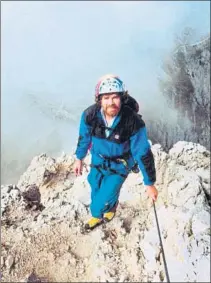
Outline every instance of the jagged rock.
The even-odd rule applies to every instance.
[[[32,186],[27,187],[27,191],[23,192],[23,194],[22,194],[25,201],[27,202],[28,206],[28,207],[32,207],[34,204],[37,208],[40,205],[41,197],[39,190],[39,188],[35,185],[30,185]]]
[[[57,171],[55,158],[47,157],[46,153],[38,156],[34,157],[26,172],[21,176],[17,185],[18,187],[21,191],[25,191],[27,187],[34,184],[39,187],[44,184],[50,181],[51,178]]]
[[[1,256],[1,266],[4,267],[5,261],[5,260],[4,256]]]
[[[146,195],[141,174],[131,173],[122,188],[120,195],[120,201],[115,218],[109,223],[105,227],[101,226],[87,235],[81,234],[81,228],[89,216],[88,206],[90,202],[90,188],[86,178],[89,170],[90,154],[85,161],[87,166],[82,175],[76,179],[72,173],[73,158],[65,155],[54,160],[44,155],[35,158],[25,173],[21,177],[17,187],[10,185],[1,187],[2,192],[2,203],[5,210],[2,217],[10,224],[2,226],[2,240],[8,242],[8,249],[4,248],[4,257],[8,259],[9,253],[18,255],[21,259],[15,267],[15,273],[8,273],[3,270],[3,281],[19,281],[29,273],[28,282],[45,282],[36,274],[41,274],[51,282],[65,281],[70,282],[82,281],[119,282],[149,281],[153,282],[166,280],[162,256],[153,207],[150,203]],[[168,153],[164,152],[160,145],[153,145],[152,150],[154,154],[157,171],[159,196],[156,207],[169,274],[172,282],[179,280],[184,282],[199,281],[209,282],[210,273],[208,267],[210,256],[210,248],[209,244],[210,234],[209,216],[210,208],[204,186],[209,183],[209,153],[202,147],[193,143],[179,142]],[[35,265],[37,272],[30,273]],[[44,209],[35,209],[42,204]]]
[[[171,159],[176,161],[177,164],[182,164],[180,165],[184,166],[190,170],[195,170],[202,167],[205,169],[208,169],[210,165],[210,153],[205,147],[195,143],[183,141],[179,141],[169,150],[169,154]]]
[[[2,217],[4,213],[8,207],[12,206],[13,203],[17,203],[17,202],[21,201],[21,193],[17,187],[15,186],[10,185],[8,186],[3,186],[1,189],[1,215]]]
[[[210,256],[205,256],[207,257],[202,257],[196,264],[196,271],[195,269],[196,277],[196,282],[209,282],[210,274]]]
[[[208,241],[205,245],[204,241],[205,237],[203,235],[199,241],[199,237],[197,246],[194,239],[199,232],[193,228],[193,224],[195,220],[196,215],[192,215],[188,210],[182,211],[179,207],[173,208],[169,207],[167,208],[161,207],[157,212],[163,237],[163,241],[165,254],[170,276],[170,279],[174,282],[176,279],[182,282],[186,282],[189,280],[193,281],[196,280],[195,267],[199,258],[204,254],[204,249],[208,249]],[[152,235],[156,234],[155,227],[145,234],[145,238],[146,237],[150,239],[148,235]],[[198,223],[199,228],[207,219],[207,213],[206,218],[200,217],[202,222]],[[147,259],[150,263],[154,264],[154,257]],[[152,241],[154,249],[157,247],[157,241]],[[154,227],[156,224],[152,214],[150,216],[152,220]],[[199,231],[205,234],[205,228]],[[190,252],[192,251],[196,251],[196,255]],[[202,247],[205,246],[200,251],[198,247]],[[208,224],[203,224],[208,228]],[[187,227],[188,224],[191,227]],[[209,276],[207,276],[208,281]]]
[[[192,230],[194,235],[196,235],[200,233],[205,233],[205,232],[208,228],[210,224],[210,210],[209,212],[205,210],[200,210],[199,212],[194,214],[192,218]]]
[[[13,266],[15,262],[15,258],[13,256],[9,255],[6,260],[5,263],[6,266],[9,271],[10,271]]]
[[[45,278],[38,277],[36,273],[33,271],[28,277],[25,282],[30,283],[38,282],[42,283],[47,282],[49,281]]]

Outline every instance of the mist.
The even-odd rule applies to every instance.
[[[181,1],[175,2],[155,1],[116,1],[101,2],[35,1],[5,1],[1,3],[2,48],[1,81],[2,85],[1,92],[1,183],[16,182],[34,156],[44,152],[56,156],[63,152],[68,154],[74,152],[77,141],[78,129],[81,112],[94,102],[94,89],[99,77],[107,73],[114,73],[120,76],[125,83],[131,95],[138,100],[143,117],[160,115],[166,106],[165,101],[159,92],[157,79],[161,72],[162,61],[174,45],[175,35],[181,32],[185,26],[192,27],[195,31],[195,40],[199,39],[210,31],[210,15],[209,2],[204,1]],[[175,116],[173,112],[170,116],[173,122]]]

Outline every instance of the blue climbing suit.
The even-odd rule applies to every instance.
[[[134,165],[136,160],[138,164],[143,176],[144,185],[152,185],[156,180],[156,173],[153,155],[148,140],[145,124],[140,115],[136,113],[129,107],[123,106],[110,127],[106,125],[99,104],[94,104],[85,110],[82,114],[80,123],[79,136],[76,152],[76,157],[81,160],[86,156],[90,143],[92,143],[91,152],[91,169],[88,177],[88,181],[91,187],[91,202],[90,209],[93,217],[101,218],[104,213],[109,211],[114,207],[118,200],[121,188],[126,178]]]

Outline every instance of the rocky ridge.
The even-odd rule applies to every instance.
[[[74,160],[73,156],[64,155],[56,159],[50,157],[45,154],[41,154],[33,159],[27,170],[16,185],[1,185],[2,246],[1,259],[1,282],[133,282],[166,282],[163,262],[153,207],[145,192],[141,174],[130,174],[123,186],[120,197],[120,201],[115,218],[109,223],[100,227],[88,234],[81,233],[83,224],[89,217],[90,189],[86,179],[89,169],[90,155],[85,160],[85,165],[82,177],[75,178],[72,169]],[[156,184],[159,191],[159,196],[156,207],[169,274],[171,282],[210,282],[210,152],[198,144],[180,141],[175,144],[167,154],[158,143],[152,146],[157,170],[157,180]]]

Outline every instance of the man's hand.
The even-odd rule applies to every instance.
[[[157,200],[158,192],[154,185],[149,185],[151,186],[146,186],[147,193],[150,198],[154,201],[156,201]]]
[[[76,176],[82,175],[82,169],[83,165],[82,160],[77,159],[74,164],[73,169]]]

